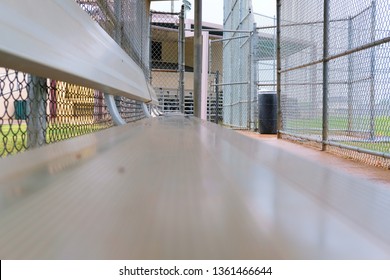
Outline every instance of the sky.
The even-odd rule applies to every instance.
[[[223,4],[224,0],[202,0],[203,12],[202,16],[203,21],[208,22],[216,23],[222,25],[223,21]],[[273,17],[276,13],[276,0],[252,0],[253,9],[255,13],[263,14],[269,16]],[[156,2],[152,2],[152,9],[158,11],[171,11],[171,1],[161,1]],[[192,5],[192,10],[187,14],[187,18],[194,19],[194,0],[189,0]],[[181,0],[177,1],[174,1],[175,8],[175,12],[179,12],[182,1]]]

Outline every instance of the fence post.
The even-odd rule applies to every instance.
[[[201,116],[201,102],[202,104],[201,95],[202,69],[202,0],[195,0],[195,13],[194,20],[195,18],[194,31],[194,88],[193,96],[194,100],[194,116],[200,118]]]
[[[153,76],[152,73],[153,66],[152,53],[153,50],[152,45],[153,38],[152,37],[152,30],[153,18],[153,14],[151,11],[149,14],[149,47],[148,45],[149,53],[149,82],[152,86],[153,85],[152,76]]]
[[[215,123],[218,124],[219,114],[219,70],[217,70],[215,76],[215,92],[216,96],[215,115]]]
[[[324,14],[323,37],[323,107],[322,140],[322,150],[325,151],[327,147],[328,135],[329,126],[328,117],[329,117],[328,110],[328,94],[329,90],[328,85],[328,67],[329,45],[329,19],[330,15],[329,8],[330,4],[329,3],[330,0],[324,0],[324,8],[323,12]]]
[[[179,19],[179,46],[178,51],[179,51],[178,55],[179,61],[178,60],[179,66],[179,104],[180,112],[184,114],[184,86],[185,64],[185,37],[184,16],[184,5],[182,5],[180,14]]]
[[[371,55],[370,64],[370,139],[374,141],[375,135],[375,66],[376,62],[375,61],[375,47],[372,47],[371,50],[370,57]],[[375,30],[376,26],[376,1],[374,1],[376,0],[372,1],[371,14],[371,42],[375,41],[376,34]]]
[[[257,124],[258,115],[256,115],[257,109],[256,110],[257,102],[257,98],[258,70],[257,72],[258,63],[257,65],[258,59],[256,49],[258,43],[258,39],[257,24],[253,23],[253,29],[251,34],[250,47],[250,69],[248,77],[249,79],[249,91],[248,95],[249,103],[249,110],[248,119],[250,120],[248,129],[257,129],[256,122]]]
[[[248,73],[247,77],[248,81],[247,88],[247,129],[251,131],[252,123],[252,98],[253,86],[255,82],[254,80],[255,80],[252,74],[253,74],[254,66],[255,65],[253,52],[254,46],[254,39],[256,35],[256,23],[254,23],[252,32],[249,35],[249,47],[248,62],[249,60],[248,67]]]
[[[115,26],[115,40],[117,44],[121,47],[122,47],[123,33],[123,15],[122,17],[123,9],[123,0],[115,0],[114,4],[115,18],[116,21]],[[119,96],[115,96],[114,98],[116,106],[118,108],[118,112],[120,110],[121,102],[121,97]]]
[[[277,69],[277,138],[279,139],[281,138],[282,122],[281,98],[281,0],[277,0],[277,14],[276,18],[277,22],[276,41],[276,49]]]
[[[47,82],[45,78],[29,75],[28,80],[29,87],[28,88],[28,96],[26,109],[27,117],[27,132],[28,136],[27,141],[27,148],[35,148],[45,144],[46,142],[47,119],[46,118],[46,105],[47,101],[46,82]]]

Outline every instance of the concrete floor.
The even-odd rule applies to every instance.
[[[248,131],[236,131],[241,134],[250,137],[259,141],[265,142],[279,148],[287,150],[292,153],[317,161],[331,167],[370,181],[377,182],[390,186],[390,171],[385,169],[365,164],[358,161],[340,157],[329,152],[323,152],[317,149],[309,147],[281,139],[277,140],[276,135],[268,134],[260,134],[256,132]]]

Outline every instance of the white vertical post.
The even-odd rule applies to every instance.
[[[174,0],[171,0],[171,13],[174,13]]]
[[[201,87],[201,113],[200,118],[204,120],[208,119],[207,118],[207,106],[208,84],[208,73],[209,51],[209,32],[207,31],[202,31],[202,38],[203,42],[202,47],[203,48],[202,65]]]

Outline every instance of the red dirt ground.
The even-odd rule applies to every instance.
[[[297,154],[301,156],[316,160],[337,169],[368,180],[382,183],[388,185],[390,188],[390,171],[377,167],[372,166],[352,160],[339,157],[339,156],[311,148],[284,140],[278,140],[275,135],[270,135],[260,134],[256,132],[248,131],[236,131],[239,133],[255,139],[259,141],[264,141],[270,144],[289,151],[289,152]]]

